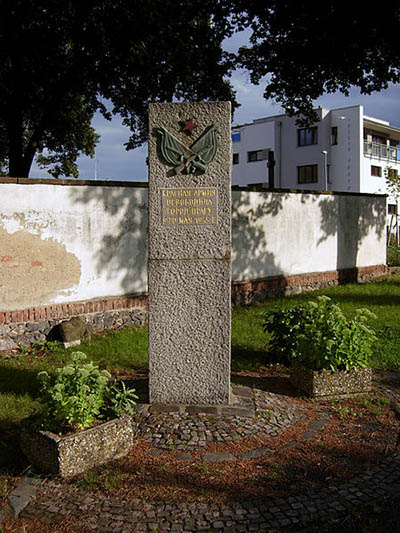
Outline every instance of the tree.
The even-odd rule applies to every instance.
[[[129,150],[139,145],[147,138],[147,106],[150,101],[170,101],[174,98],[195,99],[234,99],[231,87],[225,78],[233,64],[223,52],[220,44],[232,31],[229,15],[229,3],[222,0],[145,0],[94,0],[87,2],[80,0],[0,0],[0,169],[12,176],[28,176],[34,157],[38,156],[39,164],[50,165],[52,175],[77,176],[76,158],[81,152],[92,156],[98,137],[91,126],[91,120],[96,110],[109,120],[112,113],[120,113],[132,132],[126,146]],[[104,105],[105,99],[112,102],[112,112]]]
[[[236,5],[236,19],[241,28],[251,28],[250,46],[240,48],[238,59],[239,66],[249,70],[252,83],[258,84],[263,76],[270,75],[264,93],[265,98],[273,98],[283,106],[289,115],[302,114],[309,119],[316,120],[316,115],[313,111],[313,100],[325,93],[340,91],[347,95],[352,85],[360,88],[362,93],[366,94],[386,88],[390,82],[400,82],[400,47],[399,43],[400,23],[400,3],[394,0],[386,2],[384,8],[365,9],[355,2],[311,0],[304,1],[276,0],[261,2],[254,0],[237,0]]]

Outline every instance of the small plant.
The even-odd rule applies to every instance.
[[[400,248],[395,241],[391,241],[387,248],[387,265],[390,266],[400,266]]]
[[[347,418],[350,417],[356,417],[359,415],[358,414],[353,408],[344,406],[340,404],[336,406],[333,405],[332,408],[339,416],[342,420]]]
[[[127,389],[124,381],[117,385],[114,381],[114,384],[109,387],[106,393],[106,400],[108,403],[110,410],[118,417],[122,416],[125,414],[133,415],[135,412],[135,400],[139,398],[135,393],[134,389]]]
[[[302,365],[313,370],[329,369],[333,371],[342,370],[350,370],[367,366],[368,361],[372,354],[373,345],[376,340],[375,331],[366,324],[370,320],[377,317],[367,309],[357,309],[352,319],[347,319],[338,305],[334,304],[327,296],[319,296],[316,302],[310,302],[285,311],[280,310],[267,313],[264,324],[264,331],[271,331],[274,350],[278,350],[279,342],[283,343],[280,349],[281,356],[286,358],[288,362],[297,361]],[[283,325],[279,328],[280,318]]]
[[[9,488],[8,480],[7,478],[0,475],[0,498],[4,497],[8,492]]]
[[[311,321],[311,309],[306,305],[300,305],[287,309],[281,309],[277,308],[269,311],[264,315],[263,329],[264,333],[270,333],[272,336],[267,346],[271,357],[275,363],[279,363],[285,365],[289,365],[292,358],[300,355],[298,349],[297,336],[305,325]]]
[[[102,370],[91,361],[86,362],[86,355],[82,352],[72,352],[71,357],[71,362],[63,367],[57,369],[54,378],[46,372],[40,372],[37,377],[41,385],[41,399],[42,409],[38,421],[41,428],[57,430],[67,427],[82,429],[89,427],[96,419],[100,419],[111,413],[115,416],[134,413],[133,406],[137,397],[134,393],[134,390],[126,389],[125,385],[118,387],[115,382],[110,384],[111,375],[107,370]]]

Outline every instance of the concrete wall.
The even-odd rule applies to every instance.
[[[255,279],[265,277],[282,275],[287,276],[311,272],[322,272],[377,265],[386,263],[385,220],[385,197],[376,195],[357,195],[342,193],[319,194],[282,192],[260,192],[238,191],[233,193],[232,237],[233,241],[233,280]]]
[[[147,289],[147,193],[146,184],[107,182],[86,182],[46,180],[20,180],[0,178],[0,311],[131,294],[144,293]],[[311,272],[322,272],[384,264],[386,260],[385,239],[385,197],[373,195],[318,194],[279,192],[251,192],[247,190],[235,190],[232,195],[233,281],[250,280],[280,275],[287,276]]]
[[[147,189],[139,186],[98,185],[83,185],[76,182],[64,186],[38,180],[24,180],[30,183],[0,183],[0,309],[18,309],[35,305],[75,301],[147,291]]]

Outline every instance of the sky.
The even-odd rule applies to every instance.
[[[86,156],[82,156],[78,159],[79,179],[91,180],[147,181],[147,167],[145,162],[147,154],[147,144],[134,150],[126,151],[124,145],[129,137],[129,129],[122,125],[122,118],[117,116],[111,121],[105,120],[100,114],[96,114],[93,121],[93,126],[100,137],[94,160]],[[363,96],[357,88],[351,90],[349,98],[340,93],[328,94],[321,97],[315,101],[315,107],[321,106],[330,109],[358,105],[364,105],[364,114],[388,121],[391,125],[400,127],[400,85],[392,85],[386,90]],[[257,118],[279,114],[283,112],[282,108],[276,103],[263,97],[263,93],[266,83],[266,78],[257,86],[251,84],[248,73],[242,70],[237,70],[232,75],[231,82],[236,92],[237,101],[241,104],[234,116],[233,125],[248,123]],[[241,45],[247,42],[248,35],[245,31],[225,41],[224,48],[229,51],[235,51]],[[34,163],[31,170],[30,177],[35,178],[52,177]]]

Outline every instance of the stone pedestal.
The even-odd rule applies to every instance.
[[[151,403],[228,404],[230,397],[231,307],[231,129],[231,115],[230,102],[208,103],[190,103],[150,104],[149,162],[149,263],[148,267],[149,297],[149,381]]]

